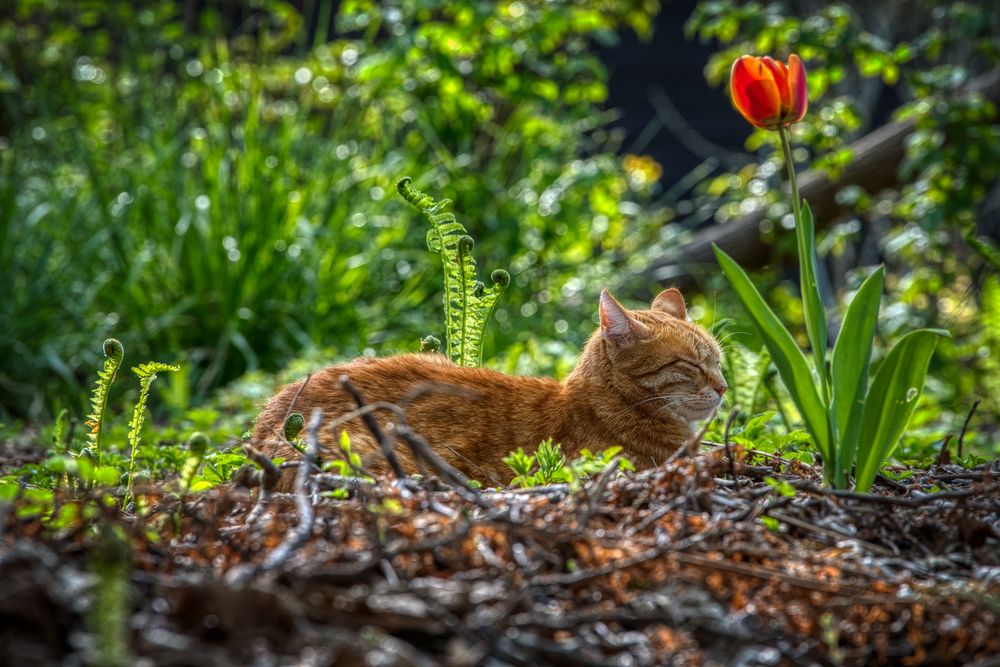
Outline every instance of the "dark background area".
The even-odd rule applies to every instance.
[[[620,32],[620,42],[613,47],[600,49],[600,54],[610,73],[608,107],[620,111],[621,116],[614,124],[626,132],[622,151],[648,154],[659,162],[664,169],[662,181],[667,187],[675,183],[709,156],[695,153],[690,144],[705,139],[719,149],[739,151],[751,128],[744,123],[734,121],[734,115],[724,89],[710,87],[704,78],[703,69],[714,50],[713,46],[685,38],[684,26],[697,4],[696,0],[667,0],[655,20],[655,29],[650,39],[644,41],[630,31]],[[671,124],[664,124],[658,111],[678,112],[683,120],[673,117]],[[663,95],[670,100],[665,107]]]

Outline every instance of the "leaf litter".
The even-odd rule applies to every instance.
[[[1000,652],[1000,470],[997,461],[970,469],[944,465],[916,471],[904,483],[882,478],[871,495],[823,489],[816,468],[736,448],[731,461],[723,448],[631,475],[603,474],[579,484],[492,491],[476,490],[426,458],[429,473],[421,479],[386,479],[372,485],[319,472],[300,462],[295,494],[279,494],[233,487],[178,498],[151,487],[133,491],[144,511],[141,517],[119,512],[91,498],[102,514],[55,530],[14,503],[4,509],[0,546],[0,655],[7,664],[81,664],[98,652],[91,615],[100,582],[93,563],[108,539],[94,525],[112,526],[126,557],[126,633],[130,657],[167,665],[540,665],[923,665],[985,664]],[[349,498],[332,499],[327,492],[346,488]]]

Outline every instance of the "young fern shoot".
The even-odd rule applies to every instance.
[[[91,396],[91,412],[88,416],[85,424],[91,428],[88,438],[88,447],[100,463],[101,453],[101,444],[104,416],[106,411],[110,387],[113,382],[122,363],[124,355],[123,345],[117,339],[109,338],[103,343],[103,350],[106,357],[104,367],[98,374],[98,378]]]
[[[132,370],[140,380],[140,393],[129,426],[128,440],[130,448],[130,458],[128,474],[128,481],[126,498],[131,496],[133,485],[133,475],[136,456],[141,439],[141,433],[146,411],[146,407],[152,384],[159,372],[175,372],[180,370],[179,366],[153,362],[149,362],[133,368]]]
[[[477,279],[476,265],[472,253],[474,242],[453,212],[447,210],[451,203],[449,199],[438,201],[414,188],[410,177],[404,177],[396,184],[399,194],[422,213],[431,226],[427,234],[427,248],[441,257],[444,274],[444,293],[443,298],[448,356],[459,366],[476,367],[481,365],[485,327],[501,295],[511,282],[509,272],[496,269],[491,275],[492,284],[488,286]]]

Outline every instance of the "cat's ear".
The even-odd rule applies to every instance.
[[[683,296],[679,290],[675,288],[670,288],[661,292],[653,301],[651,305],[652,310],[666,313],[678,319],[685,320],[687,316],[686,308]]]
[[[622,345],[634,342],[648,335],[648,328],[640,322],[629,315],[625,309],[615,299],[607,289],[601,291],[599,307],[601,330],[605,339],[616,345]]]

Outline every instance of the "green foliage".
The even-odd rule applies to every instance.
[[[0,476],[0,499],[8,498],[16,491],[31,498],[22,511],[42,515],[50,527],[57,528],[73,524],[81,513],[87,517],[98,514],[94,503],[132,509],[140,514],[144,509],[135,494],[135,485],[145,482],[157,482],[164,491],[182,497],[193,491],[200,491],[229,481],[234,471],[247,463],[235,436],[243,430],[250,417],[249,412],[238,412],[227,423],[219,409],[197,408],[188,410],[174,427],[158,427],[154,444],[146,444],[142,437],[146,411],[153,383],[158,373],[178,370],[176,366],[147,362],[132,369],[139,380],[138,394],[127,425],[103,415],[100,423],[102,435],[101,456],[94,456],[92,433],[71,437],[67,425],[69,411],[63,410],[53,426],[47,457],[39,463],[29,464]],[[220,438],[227,437],[234,443],[234,451],[212,446],[208,437],[198,431],[197,426],[212,429]],[[107,366],[101,373],[101,393],[107,397],[114,374]],[[106,346],[120,360],[123,356],[123,346],[116,341]],[[118,414],[105,400],[104,404],[111,415]],[[82,499],[76,494],[86,488],[86,494]]]
[[[448,209],[452,200],[445,199],[437,202],[430,196],[415,189],[409,176],[397,182],[397,191],[407,202],[420,211],[431,225],[427,233],[427,246],[430,251],[439,254],[442,263],[444,288],[443,303],[448,355],[457,365],[476,368],[482,364],[482,349],[486,325],[500,297],[510,283],[510,274],[504,270],[494,270],[491,275],[492,284],[488,287],[477,279],[475,261],[472,255],[474,241],[466,232],[465,228]]]
[[[866,492],[870,487],[883,462],[889,457],[903,432],[915,408],[923,386],[930,360],[939,336],[948,336],[947,332],[940,330],[918,330],[905,335],[890,352],[879,368],[869,391],[860,420],[856,478],[856,489]]]
[[[631,461],[619,455],[621,447],[615,446],[595,454],[584,448],[579,457],[567,464],[560,445],[549,438],[541,443],[534,454],[526,454],[521,447],[501,460],[516,473],[510,484],[524,488],[559,483],[577,483],[581,478],[600,473],[617,457],[619,461],[618,471],[635,470]]]
[[[777,495],[785,497],[794,497],[796,494],[796,490],[785,480],[778,480],[772,477],[768,476],[764,478],[765,483],[772,488]]]
[[[440,351],[440,340],[432,335],[428,335],[420,340],[420,348],[421,352],[427,352],[431,353]]]
[[[511,483],[523,487],[530,486],[532,479],[532,474],[535,464],[535,457],[527,454],[520,447],[501,460],[512,469],[515,475]]]
[[[356,479],[371,482],[375,481],[363,473],[361,456],[351,450],[350,436],[346,430],[342,430],[338,442],[339,447],[342,458],[329,460],[324,462],[322,468],[326,472],[330,472],[347,479]],[[329,493],[330,497],[339,498],[346,498],[348,494],[347,488],[333,490]]]
[[[743,269],[719,248],[715,246],[715,253],[723,271],[764,341],[776,368],[805,422],[808,429],[825,461],[833,462],[830,443],[830,429],[826,411],[817,391],[812,372],[804,355],[792,336],[760,294],[752,281]]]
[[[102,429],[111,385],[115,378],[124,356],[124,348],[118,340],[110,338],[103,343],[103,348],[106,359],[103,369],[99,373],[90,400],[92,410],[85,423],[92,428],[89,437],[89,443],[95,455],[100,459],[102,451],[101,444]]]
[[[825,482],[837,488],[845,488],[856,454],[858,467],[854,486],[860,491],[867,491],[880,467],[892,452],[912,414],[923,386],[930,358],[939,336],[948,336],[943,330],[919,330],[904,336],[882,364],[869,390],[867,374],[875,317],[870,311],[877,313],[880,291],[872,287],[860,291],[850,305],[835,348],[832,375],[833,396],[828,398],[817,393],[818,378],[829,371],[824,367],[811,372],[804,355],[788,331],[762,297],[747,274],[722,250],[715,246],[715,252],[723,271],[761,335],[780,376],[799,410],[822,457]],[[870,285],[881,286],[881,273],[877,271],[869,281]],[[825,328],[825,312],[820,311],[819,315]]]
[[[797,461],[811,466],[814,462],[813,449],[808,432],[801,430],[790,430],[783,432],[768,424],[778,414],[774,411],[767,411],[750,417],[743,425],[733,426],[730,435],[731,441],[748,449]],[[720,432],[715,436],[723,436]]]
[[[56,451],[68,444],[66,441],[68,426],[68,410],[64,408],[59,412],[52,429],[52,450]]]
[[[505,259],[515,277],[488,336],[498,351],[529,337],[580,344],[592,327],[579,308],[619,274],[614,268],[658,231],[658,219],[638,206],[650,189],[631,185],[603,110],[607,75],[595,53],[595,41],[610,42],[621,28],[648,32],[656,1],[521,3],[516,11],[493,1],[341,2],[334,34],[310,33],[292,4],[264,0],[242,14],[209,2],[195,10],[176,0],[141,5],[123,0],[87,4],[16,0],[0,23],[0,281],[9,291],[0,302],[0,411],[35,417],[57,398],[78,408],[81,369],[97,361],[89,347],[95,335],[130,340],[130,352],[145,359],[169,349],[182,362],[191,402],[201,402],[213,388],[255,369],[276,370],[319,340],[337,357],[410,348],[436,318],[433,282],[414,272],[426,253],[419,248],[426,228],[404,224],[406,205],[389,194],[400,174],[421,174],[428,187],[454,194],[457,210],[475,212],[479,253]],[[175,415],[188,407],[178,389]]]
[[[618,470],[623,471],[635,471],[634,465],[628,458],[618,456],[623,449],[619,446],[613,446],[593,454],[589,449],[585,448],[581,450],[580,456],[573,460],[571,467],[577,477],[592,476],[605,470],[611,461],[619,457]]]
[[[209,484],[204,480],[200,480],[200,486],[195,486],[196,477],[199,469],[209,449],[211,444],[207,435],[201,432],[194,432],[186,442],[191,455],[185,462],[180,474],[182,497],[191,491],[197,491],[214,486]]]
[[[849,472],[857,454],[861,427],[861,419],[865,405],[872,347],[876,331],[879,307],[882,295],[884,268],[879,266],[865,281],[855,295],[844,317],[841,333],[838,337],[832,355],[832,393],[830,401],[832,418],[838,440],[836,477],[841,483],[845,474]]]
[[[773,532],[780,532],[780,522],[776,519],[772,517],[764,515],[759,518],[762,524],[769,530]]]

